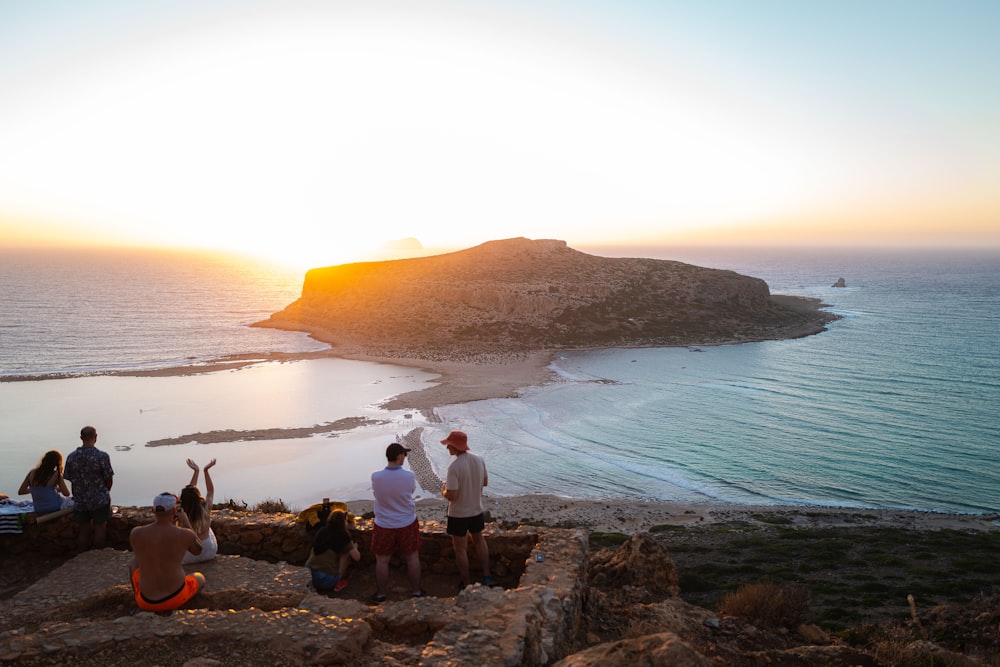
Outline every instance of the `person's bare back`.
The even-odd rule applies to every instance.
[[[180,505],[174,505],[162,511],[157,507],[154,513],[155,522],[134,528],[130,534],[130,544],[134,554],[133,569],[137,566],[139,570],[139,586],[143,597],[151,600],[160,600],[172,596],[184,585],[186,574],[182,566],[182,560],[185,553],[190,552],[196,555],[202,550],[200,541],[192,530],[177,526],[174,522]]]

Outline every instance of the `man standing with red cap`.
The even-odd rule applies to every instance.
[[[491,585],[495,582],[490,575],[489,551],[483,532],[485,526],[482,493],[484,487],[488,485],[488,475],[483,459],[469,451],[467,434],[455,429],[441,442],[456,459],[449,465],[445,482],[442,486],[442,495],[449,501],[447,513],[447,532],[451,537],[458,569],[463,587],[471,583],[468,555],[468,534],[472,535],[473,543],[478,556],[485,584]]]

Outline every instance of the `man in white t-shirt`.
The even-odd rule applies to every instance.
[[[471,534],[486,586],[496,583],[490,575],[489,550],[483,533],[485,521],[482,499],[483,488],[488,485],[488,475],[483,459],[469,451],[467,434],[455,429],[441,442],[456,459],[449,465],[445,482],[442,486],[442,494],[449,502],[447,513],[447,532],[451,537],[462,586],[471,584],[468,554],[468,536]]]
[[[416,489],[415,475],[402,467],[409,449],[395,442],[387,446],[386,455],[388,466],[371,474],[371,482],[374,498],[374,521],[371,549],[376,558],[376,583],[377,591],[372,601],[379,604],[387,598],[389,563],[393,554],[398,551],[406,562],[413,597],[421,597],[420,581],[421,573],[419,551],[422,541],[415,508],[414,493]]]

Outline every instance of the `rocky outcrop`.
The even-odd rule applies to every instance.
[[[351,587],[331,598],[312,591],[309,573],[300,562],[270,561],[225,554],[185,569],[204,572],[207,586],[182,610],[166,616],[136,611],[127,577],[128,551],[110,548],[85,552],[69,560],[0,605],[0,664],[30,665],[97,664],[107,667],[150,663],[180,665],[196,657],[211,660],[232,657],[226,664],[269,665],[335,664],[362,667],[381,665],[422,665],[539,666],[548,664],[577,648],[583,623],[587,565],[587,536],[583,531],[525,527],[501,529],[492,524],[486,529],[497,587],[474,584],[457,592],[452,545],[441,524],[425,521],[420,555],[427,595],[418,599],[397,590],[392,581],[404,577],[402,564],[391,564],[389,600],[379,604],[368,603],[374,559],[369,551],[371,523],[359,518],[354,537],[363,553],[361,562],[351,569]],[[253,532],[280,548],[309,543],[308,530],[290,515],[263,516]],[[38,532],[17,536],[37,545],[50,534]],[[244,542],[253,553],[271,553],[255,538]],[[212,522],[225,532],[234,517],[218,516]],[[452,585],[445,594],[436,586],[443,573]],[[129,508],[128,516],[138,518],[139,512]]]
[[[621,546],[588,555],[588,538],[584,531],[521,526],[517,530],[489,528],[488,539],[506,559],[523,560],[520,580],[504,587],[470,586],[457,593],[412,599],[406,591],[377,606],[343,594],[324,597],[310,590],[308,572],[300,565],[228,555],[189,568],[204,571],[209,585],[183,610],[164,616],[136,611],[125,573],[130,552],[108,548],[79,554],[3,601],[0,610],[0,664],[32,667],[73,664],[123,667],[138,664],[185,665],[350,665],[358,667],[421,665],[496,667],[557,665],[561,667],[668,665],[756,667],[762,665],[793,667],[911,664],[993,665],[1000,646],[1000,594],[978,597],[972,605],[936,607],[908,626],[879,630],[869,626],[859,649],[812,626],[778,627],[750,614],[735,617],[688,603],[676,596],[676,571],[669,553],[648,534],[634,535]],[[276,532],[305,530],[278,516],[270,527]],[[0,550],[10,573],[20,559]],[[502,542],[521,543],[529,536],[528,544],[504,552]],[[403,564],[393,565],[393,575],[405,580]],[[442,530],[437,525],[424,528],[426,538]],[[45,539],[42,533],[17,537]],[[452,560],[453,554],[441,553],[441,560]]]
[[[832,287],[837,288],[844,288],[847,286],[844,278],[840,277],[832,286]]]
[[[591,582],[597,587],[623,590],[630,587],[658,597],[679,595],[678,575],[673,563],[665,547],[643,535],[635,534],[615,551],[603,550],[594,555],[591,560]]]
[[[554,667],[634,667],[638,665],[660,665],[674,667],[711,667],[712,661],[699,653],[691,646],[672,633],[665,632],[601,644],[568,657],[556,663]]]
[[[434,359],[447,358],[457,352],[484,354],[598,346],[640,346],[702,344],[792,337],[818,332],[835,316],[817,310],[815,302],[772,298],[766,282],[730,271],[704,268],[669,260],[599,257],[570,249],[564,241],[516,239],[489,242],[466,250],[435,256],[391,261],[359,263],[312,269],[306,274],[301,298],[259,325],[307,331],[321,340],[377,356],[408,356]]]

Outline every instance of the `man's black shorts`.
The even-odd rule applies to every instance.
[[[476,534],[482,532],[485,526],[484,514],[482,513],[476,516],[459,518],[449,516],[447,523],[447,534],[459,537],[463,537],[470,533]]]

